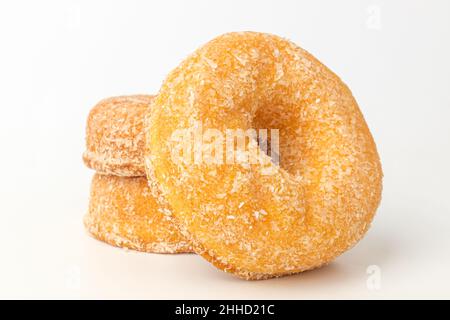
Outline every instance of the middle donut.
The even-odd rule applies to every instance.
[[[146,109],[149,109],[153,96],[147,95],[132,95],[106,98],[93,107],[87,119],[86,138],[86,150],[82,156],[86,166],[97,171],[92,180],[88,212],[85,216],[84,223],[86,230],[95,238],[115,246],[141,251],[157,253],[187,253],[192,252],[190,244],[178,231],[175,225],[171,222],[171,218],[164,215],[164,211],[168,210],[160,199],[154,197],[148,185],[143,166],[144,132],[143,126]]]

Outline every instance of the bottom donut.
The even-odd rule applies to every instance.
[[[149,188],[145,177],[122,177],[107,175],[95,174],[92,180],[88,212],[84,219],[84,224],[88,232],[94,237],[109,244],[119,247],[146,252],[161,253],[189,253],[193,252],[189,243],[177,230],[170,220],[161,211]]]

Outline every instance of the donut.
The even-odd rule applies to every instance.
[[[244,279],[264,279],[302,272],[327,264],[357,243],[368,230],[381,198],[382,182],[382,170],[375,143],[357,103],[348,87],[331,71],[310,54],[293,43],[274,35],[251,32],[238,32],[219,36],[195,51],[168,75],[152,105],[152,113],[147,112],[145,163],[150,179],[155,179],[162,195],[170,206],[170,215],[192,245],[195,251],[218,268]],[[244,148],[233,150],[237,143],[233,136],[228,145],[223,138],[229,132],[249,132],[273,130],[275,140],[267,139],[267,145],[278,142],[278,146],[269,152],[263,143],[252,134],[245,136]],[[261,152],[250,152],[256,147]]]
[[[88,167],[104,174],[122,176],[145,176],[143,159],[144,141],[144,130],[143,128],[145,112],[153,98],[151,95],[132,95],[107,98],[101,101],[90,111],[87,122],[86,133],[86,150],[83,155],[83,160]]]
[[[157,253],[185,253],[192,252],[190,245],[180,234],[168,217],[162,213],[156,201],[151,194],[145,177],[123,177],[99,174],[95,174],[92,180],[88,212],[85,216],[84,223],[87,231],[95,238],[115,246],[139,251]]]

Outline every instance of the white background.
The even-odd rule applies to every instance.
[[[0,298],[346,298],[450,298],[450,141],[450,1],[241,1],[0,1],[0,120],[1,153],[0,162]],[[217,270],[195,255],[158,255],[129,252],[114,248],[92,239],[83,231],[82,218],[87,208],[90,179],[93,173],[82,165],[81,156],[84,149],[85,122],[89,109],[102,98],[122,94],[155,93],[167,73],[188,54],[207,41],[222,33],[241,30],[269,32],[289,38],[312,53],[333,70],[349,85],[360,105],[379,148],[385,175],[383,199],[371,230],[359,244],[327,267],[295,276],[256,282],[242,281]],[[367,285],[378,279],[380,287]]]

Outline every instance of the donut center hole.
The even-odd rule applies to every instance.
[[[301,172],[302,154],[302,141],[301,137],[299,108],[279,101],[275,101],[264,105],[258,108],[253,120],[252,126],[259,132],[267,131],[267,140],[259,135],[257,141],[260,148],[265,154],[271,158],[272,162],[291,174],[297,175]]]

